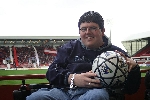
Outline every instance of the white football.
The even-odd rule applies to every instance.
[[[127,78],[128,72],[128,64],[127,66],[125,58],[118,53],[113,51],[105,51],[107,52],[103,52],[100,56],[99,54],[93,62],[92,69],[93,72],[97,74],[97,75],[96,79],[97,78],[100,80],[103,87],[117,87],[123,84]]]

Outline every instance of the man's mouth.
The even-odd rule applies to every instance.
[[[91,39],[95,38],[91,36],[90,37],[86,37],[87,39]]]

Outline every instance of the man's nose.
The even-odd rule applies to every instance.
[[[86,32],[88,33],[92,30],[90,28],[87,28]]]

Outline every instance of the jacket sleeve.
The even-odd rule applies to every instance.
[[[54,61],[49,67],[46,73],[46,76],[47,80],[51,83],[49,84],[53,84],[59,86],[65,85],[64,84],[64,80],[66,73],[67,75],[68,69],[66,68],[68,64],[67,60],[68,62],[68,58],[71,51],[70,52],[71,48],[71,47],[69,43],[67,44],[66,44],[61,47],[57,50],[57,54]]]
[[[141,74],[139,65],[137,63],[137,66],[130,71],[127,77],[127,80],[125,82],[124,89],[123,89],[126,94],[133,94],[137,92],[140,86],[141,80]]]

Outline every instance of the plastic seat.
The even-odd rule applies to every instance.
[[[22,80],[22,84],[18,90],[14,90],[13,93],[13,99],[16,100],[26,100],[26,96],[30,95],[31,94],[31,90],[29,89],[28,88],[25,84],[25,80]]]
[[[146,86],[145,95],[145,99],[143,100],[150,100],[150,71],[149,69],[146,73],[145,78],[145,88]]]

